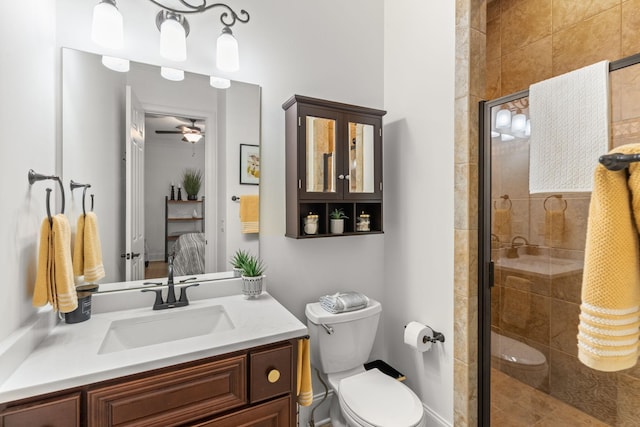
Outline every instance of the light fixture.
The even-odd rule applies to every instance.
[[[501,109],[503,110],[499,110],[496,116],[496,126],[494,126],[498,129],[509,129],[511,126],[511,111],[507,109]]]
[[[130,68],[130,61],[126,59],[109,56],[103,55],[101,60],[103,65],[108,68],[114,71],[121,72],[128,72]]]
[[[167,67],[161,67],[161,76],[168,80],[175,81],[182,81],[184,78],[184,72],[183,70]]]
[[[221,35],[218,37],[216,45],[216,62],[217,68],[223,71],[232,72],[239,70],[239,58],[238,45],[237,41],[233,36],[231,29],[225,26],[222,31]]]
[[[513,116],[511,122],[511,129],[513,133],[522,133],[525,131],[527,119],[526,115],[521,113],[522,112],[519,112]]]
[[[230,87],[231,83],[229,79],[222,78],[214,76],[210,76],[210,85],[215,88],[222,89],[226,89]]]
[[[202,139],[202,134],[198,133],[187,133],[183,135],[182,141],[187,142],[194,144],[198,142]]]
[[[153,4],[160,7],[161,11],[156,15],[156,25],[160,31],[160,52],[163,58],[173,61],[183,61],[187,59],[186,38],[189,33],[190,27],[185,15],[190,14],[201,13],[213,8],[220,7],[226,9],[219,15],[223,28],[216,44],[216,58],[217,68],[224,71],[237,71],[239,67],[238,43],[232,33],[231,28],[236,22],[247,23],[250,19],[249,13],[242,9],[238,15],[231,7],[223,3],[214,3],[208,4],[210,0],[198,0],[198,2],[187,0],[180,0],[179,8],[170,7],[178,3],[174,0],[148,0]],[[101,46],[114,49],[122,47],[123,41],[123,19],[116,6],[116,0],[101,0],[94,8],[92,30],[92,39]]]
[[[187,56],[186,47],[186,38],[189,33],[190,28],[188,22],[184,16],[168,11],[163,10],[158,13],[156,17],[156,24],[160,32],[160,53],[162,57],[174,61],[185,61]]]
[[[531,120],[529,119],[527,119],[524,133],[526,137],[529,137],[531,134]]]
[[[515,137],[514,136],[509,134],[504,133],[499,137],[501,137],[501,141],[507,142],[505,141],[511,141],[515,139]]]
[[[491,137],[494,138],[499,137],[500,135],[500,133],[496,131],[491,131]]]
[[[116,5],[115,0],[102,0],[93,8],[92,29],[91,39],[97,44],[103,47],[111,49],[120,49],[123,45],[123,18]]]

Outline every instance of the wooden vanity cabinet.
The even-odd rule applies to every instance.
[[[382,209],[383,178],[382,173],[382,119],[386,111],[295,95],[282,105],[285,111],[286,157],[286,236],[296,238],[310,238],[331,236],[379,233],[383,232]],[[342,209],[346,217],[343,234],[330,234],[329,213],[335,209]],[[304,218],[310,214],[318,215],[317,232],[312,234],[305,233]],[[370,225],[366,231],[356,226],[360,214],[369,215]]]
[[[297,377],[297,340],[293,339],[273,344],[110,380],[48,395],[44,398],[36,397],[2,405],[5,409],[0,411],[0,427],[22,427],[26,426],[69,427],[85,425],[89,427],[124,426],[215,426],[294,427],[296,420],[295,396]]]

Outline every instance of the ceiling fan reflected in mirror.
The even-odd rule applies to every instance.
[[[175,127],[178,130],[155,130],[156,134],[183,134],[181,141],[194,144],[199,142],[202,138],[204,136],[204,132],[202,132],[202,128],[196,125],[196,119],[191,119],[190,117],[189,121],[191,121],[191,125],[181,124]]]

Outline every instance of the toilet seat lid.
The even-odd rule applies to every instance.
[[[424,414],[422,403],[412,390],[400,382],[381,372],[377,369],[373,369],[344,379],[340,382],[339,391],[339,396],[342,403],[347,406],[346,410],[353,416],[365,422],[363,424],[382,427],[387,426],[415,426],[419,424]]]

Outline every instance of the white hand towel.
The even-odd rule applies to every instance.
[[[535,84],[530,87],[530,111],[531,125],[529,183],[531,193],[562,192],[591,192],[593,187],[593,171],[601,155],[609,151],[609,61],[602,61],[597,63]]]
[[[369,303],[369,299],[366,295],[356,292],[338,292],[337,294],[321,296],[319,300],[322,308],[327,311],[334,314],[344,312],[359,310],[367,307]]]

